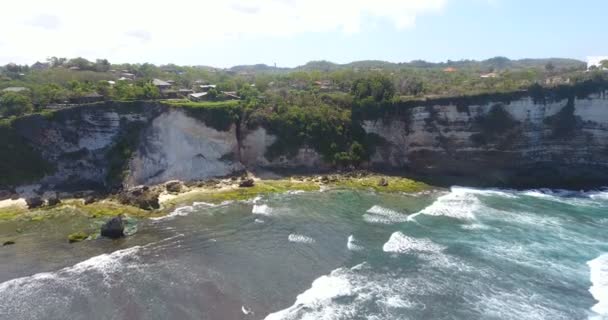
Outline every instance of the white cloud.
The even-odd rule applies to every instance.
[[[93,1],[55,0],[23,0],[12,2],[0,11],[0,41],[4,46],[0,53],[0,63],[5,63],[9,60],[20,62],[31,62],[49,55],[64,56],[106,57],[110,59],[130,57],[131,62],[146,59],[147,53],[169,47],[185,50],[206,43],[212,44],[218,41],[234,41],[240,37],[287,37],[302,33],[321,32],[358,33],[365,19],[386,20],[398,29],[413,27],[417,15],[440,10],[445,6],[447,0],[251,0],[247,1],[197,0],[147,1],[117,0]]]

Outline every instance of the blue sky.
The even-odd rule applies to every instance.
[[[1,10],[0,17],[0,63],[31,63],[49,56],[83,56],[90,59],[107,58],[113,62],[136,62],[171,63],[225,67],[240,64],[266,63],[281,66],[296,66],[311,60],[327,60],[343,63],[357,60],[372,59],[400,62],[418,59],[437,61],[468,59],[484,59],[500,55],[515,58],[566,57],[584,60],[587,56],[608,55],[608,43],[606,35],[608,28],[608,0],[555,1],[543,0],[331,0],[259,0],[218,2],[207,0],[176,0],[162,5],[152,5],[148,2],[107,0],[106,5],[97,9],[74,5],[73,0],[58,0],[48,5],[42,0],[25,0],[11,5],[11,10]],[[138,12],[116,16],[116,7],[124,8],[123,12]]]

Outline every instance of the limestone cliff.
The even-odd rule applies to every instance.
[[[568,98],[550,102],[536,102],[529,96],[514,101],[500,102],[491,101],[484,104],[469,105],[439,104],[416,107],[406,116],[389,119],[367,120],[362,123],[366,132],[378,134],[387,142],[371,157],[371,165],[378,168],[406,168],[411,172],[440,176],[473,177],[486,181],[490,185],[500,184],[513,186],[526,185],[584,186],[590,184],[604,185],[608,182],[605,170],[608,163],[608,97],[603,93],[580,98]]]
[[[364,131],[381,138],[369,160],[362,163],[362,167],[428,178],[453,178],[446,183],[493,185],[498,186],[539,186],[588,187],[608,184],[608,96],[603,92],[577,97],[573,96],[542,101],[523,95],[514,99],[486,99],[478,103],[452,103],[448,101],[427,101],[412,105],[396,114],[388,114],[357,120]],[[333,167],[313,146],[299,147],[295,153],[269,158],[267,150],[282,137],[273,135],[269,129],[262,126],[247,128],[238,119],[219,126],[208,118],[194,116],[184,108],[176,108],[153,102],[137,103],[107,103],[94,106],[84,106],[58,111],[49,116],[33,115],[13,123],[14,130],[53,167],[37,184],[47,189],[68,189],[99,188],[107,190],[121,183],[125,185],[155,184],[174,179],[188,181],[228,175],[251,169],[325,171]]]

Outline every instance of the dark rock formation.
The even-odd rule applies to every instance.
[[[32,197],[26,199],[26,202],[29,209],[32,209],[40,207],[44,205],[44,202],[42,198],[38,197]]]
[[[160,207],[158,198],[160,193],[160,191],[154,188],[150,188],[146,186],[138,186],[122,192],[118,198],[121,203],[138,207],[145,210],[152,210],[157,209]]]
[[[15,243],[15,241],[11,240],[7,240],[9,241],[5,241],[3,244],[3,246],[14,245]]]
[[[84,204],[87,205],[91,204],[97,201],[96,197],[91,195],[90,195],[84,198]]]
[[[254,186],[255,184],[254,180],[252,179],[248,179],[244,180],[239,183],[239,187],[244,188],[249,188]]]
[[[47,204],[50,206],[52,206],[57,205],[61,203],[61,201],[57,196],[53,196],[55,197],[52,197],[47,200]]]
[[[13,192],[9,190],[0,190],[0,200],[4,200],[12,198]]]
[[[125,236],[124,231],[125,226],[123,220],[122,215],[113,218],[104,224],[101,228],[101,236],[113,239],[117,239]]]
[[[165,183],[165,187],[168,192],[177,193],[181,192],[183,185],[181,181],[177,180],[173,180]]]

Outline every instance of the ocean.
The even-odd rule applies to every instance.
[[[68,245],[64,236],[90,223],[86,218],[69,212],[29,227],[21,222],[0,222],[0,235],[24,227],[15,245],[0,247],[0,319],[9,319],[411,319],[608,319],[608,191],[582,192],[559,190],[530,190],[524,191],[454,187],[449,189],[410,194],[393,194],[340,190],[264,195],[248,201],[227,202],[219,205],[197,203],[177,209],[166,217],[141,221],[136,235],[117,241],[101,239]]]

